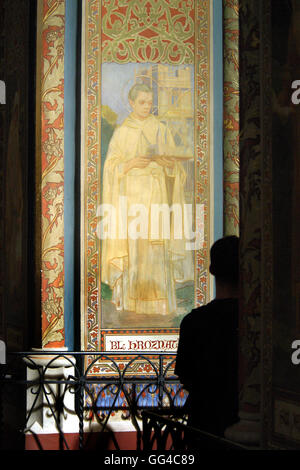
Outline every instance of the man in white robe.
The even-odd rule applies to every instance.
[[[110,142],[104,167],[103,182],[103,203],[115,208],[116,223],[114,236],[102,237],[101,280],[112,288],[112,300],[118,310],[124,310],[142,314],[174,314],[177,308],[175,286],[176,282],[184,282],[194,279],[191,251],[186,250],[186,240],[184,240],[184,186],[186,175],[179,158],[176,158],[177,150],[171,133],[164,124],[151,114],[152,102],[152,90],[144,84],[135,84],[129,93],[129,103],[133,111],[115,131]],[[182,221],[171,213],[170,236],[150,220],[153,207],[177,207],[182,211]],[[183,235],[179,238],[173,235],[178,228]],[[120,212],[120,201],[125,204]],[[138,225],[139,214],[141,221]],[[132,231],[133,224],[136,230]]]

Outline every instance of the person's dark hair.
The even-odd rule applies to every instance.
[[[239,279],[239,238],[236,236],[227,236],[223,238],[216,241],[212,246],[210,252],[210,257],[211,261],[210,266],[210,272],[218,279],[227,282],[238,283]]]

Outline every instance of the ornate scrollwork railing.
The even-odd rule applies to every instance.
[[[46,351],[34,351],[36,352],[10,354],[6,365],[1,367],[1,382],[2,396],[5,397],[5,387],[23,387],[26,394],[26,416],[24,416],[24,432],[33,434],[37,440],[40,432],[58,433],[60,437],[60,445],[62,449],[69,449],[65,433],[70,432],[77,432],[79,436],[78,448],[83,450],[89,433],[95,431],[99,433],[118,428],[118,424],[127,422],[129,427],[137,432],[137,447],[140,448],[142,440],[142,410],[163,410],[175,412],[183,407],[186,398],[186,394],[174,373],[175,354],[138,353],[133,355],[123,354],[84,352]],[[3,399],[0,407],[5,407],[5,400]]]

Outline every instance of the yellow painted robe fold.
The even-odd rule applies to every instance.
[[[151,239],[150,224],[147,238],[132,239],[127,233],[119,236],[125,225],[126,231],[132,220],[127,211],[119,213],[120,198],[126,198],[127,210],[139,203],[146,210],[150,217],[152,204],[166,204],[170,207],[174,204],[180,204],[184,216],[184,186],[186,174],[180,161],[176,161],[173,168],[166,168],[151,160],[151,151],[159,155],[176,156],[176,146],[170,132],[165,125],[152,115],[144,120],[139,120],[129,116],[115,131],[110,142],[104,167],[103,182],[103,204],[109,204],[116,209],[116,239],[102,239],[101,280],[112,288],[113,294],[112,300],[118,309],[144,314],[170,314],[176,312],[176,304],[175,283],[193,280],[193,265],[191,252],[186,250],[184,236],[184,227],[182,227],[183,238],[178,240],[174,238],[174,228],[171,223],[171,239],[165,239],[161,231],[158,239]],[[133,158],[149,155],[150,163],[146,168],[133,168],[125,174],[123,165]]]

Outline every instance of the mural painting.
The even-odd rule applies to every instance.
[[[134,64],[103,64],[102,73],[102,187],[102,204],[98,209],[101,219],[97,227],[97,235],[102,240],[101,257],[102,304],[103,327],[177,326],[178,318],[190,311],[193,306],[194,267],[192,233],[194,163],[193,152],[194,123],[193,116],[193,69],[189,66],[176,66],[143,64],[139,67]],[[123,119],[122,114],[130,113]]]
[[[95,0],[84,2],[83,15],[82,68],[82,159],[81,163],[82,199],[81,263],[83,279],[81,297],[82,323],[82,348],[89,351],[112,351],[116,353],[147,352],[176,352],[180,321],[195,305],[205,303],[210,294],[207,254],[210,243],[209,188],[210,177],[209,90],[210,77],[209,70],[209,35],[210,7],[207,1],[154,1],[104,2]]]

